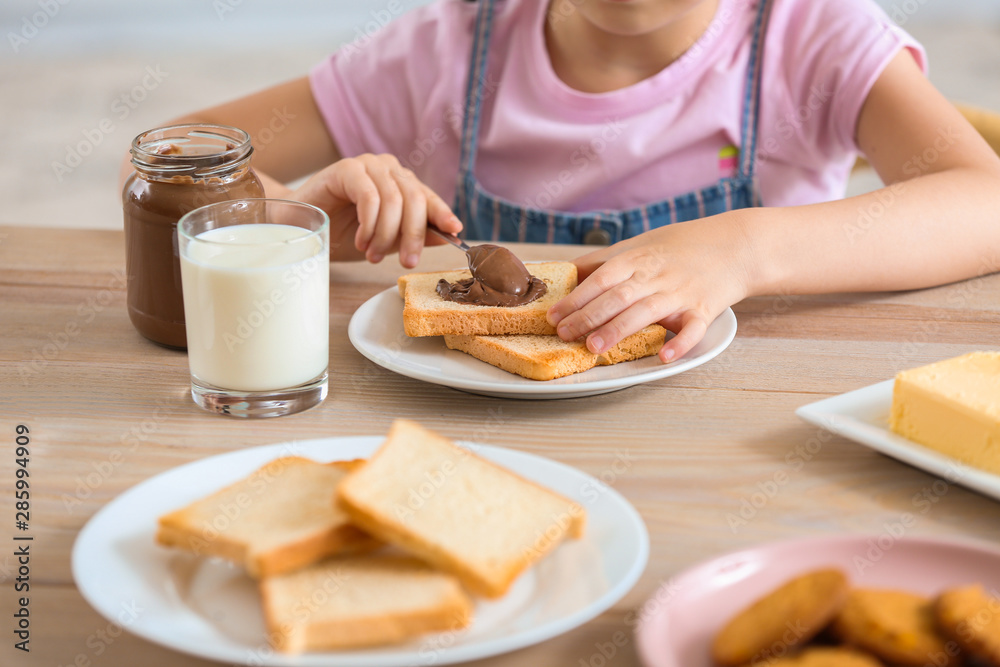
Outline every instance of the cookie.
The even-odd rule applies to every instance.
[[[943,592],[934,602],[934,613],[938,626],[942,632],[970,654],[989,665],[1000,667],[1000,599],[987,594],[979,584]]]
[[[946,666],[958,664],[958,647],[952,642],[948,642],[937,631],[931,602],[925,597],[907,592],[890,590],[857,589],[850,593],[847,603],[834,621],[833,630],[842,641],[870,652],[885,661],[903,667]]]
[[[712,647],[712,659],[721,667],[737,667],[746,663],[763,663],[777,656],[783,656],[795,647],[805,644],[830,623],[844,605],[848,595],[848,583],[844,573],[835,569],[824,569],[810,572],[796,577],[758,600],[731,619],[715,637]]]
[[[815,647],[806,649],[798,654],[785,657],[768,659],[752,663],[746,667],[882,667],[882,663],[870,655],[854,649],[841,647]]]

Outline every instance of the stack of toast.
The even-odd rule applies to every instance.
[[[509,372],[534,380],[549,380],[588,370],[599,365],[609,365],[657,354],[665,339],[666,329],[654,324],[626,338],[603,354],[594,354],[588,350],[583,340],[564,342],[545,318],[549,308],[570,293],[577,286],[577,268],[572,262],[528,263],[529,272],[546,283],[547,291],[541,298],[523,305],[511,307],[476,305],[445,300],[436,291],[438,280],[454,282],[471,277],[469,270],[407,274],[398,279],[398,289],[404,300],[404,332],[411,337],[442,336],[448,348],[461,351]]]
[[[276,459],[239,482],[160,518],[156,539],[161,544],[236,563],[258,581],[269,644],[283,652],[360,647],[400,642],[429,632],[462,630],[472,622],[474,595],[493,599],[504,595],[519,575],[566,539],[582,536],[586,514],[579,504],[526,480],[409,421],[397,419],[380,449],[369,460],[323,463],[293,456]]]

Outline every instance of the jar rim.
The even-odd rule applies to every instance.
[[[183,175],[206,177],[223,175],[240,168],[248,162],[253,152],[250,135],[242,129],[224,125],[205,123],[185,123],[156,128],[142,132],[133,139],[131,147],[131,162],[138,171],[165,176]],[[177,152],[161,150],[163,146],[180,148]],[[193,140],[200,141],[196,145]]]

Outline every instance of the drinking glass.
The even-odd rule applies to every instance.
[[[299,202],[274,199],[240,199],[207,205],[182,216],[177,227],[191,387],[194,402],[207,410],[239,417],[271,417],[295,413],[319,404],[326,397],[329,354],[329,217],[321,209]]]

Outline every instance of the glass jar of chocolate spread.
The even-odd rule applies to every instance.
[[[186,349],[186,340],[181,280],[176,231],[177,222],[185,213],[208,204],[232,199],[265,197],[263,186],[250,167],[252,148],[249,135],[240,129],[216,125],[178,125],[143,132],[133,140],[131,150],[134,173],[128,178],[123,191],[124,226],[126,241],[127,300],[129,316],[136,329],[146,338],[168,347]]]

